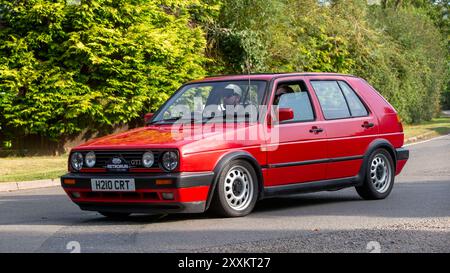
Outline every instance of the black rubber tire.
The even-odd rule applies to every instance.
[[[370,200],[377,200],[386,198],[392,190],[394,185],[395,175],[395,169],[392,157],[388,151],[382,148],[376,150],[371,153],[365,167],[366,171],[363,184],[360,186],[356,186],[355,188],[357,192],[363,199]],[[388,164],[390,165],[391,175],[391,179],[389,187],[385,192],[381,193],[376,190],[373,184],[370,179],[370,169],[371,163],[375,156],[381,153],[388,159]]]
[[[115,219],[126,219],[131,213],[113,212],[109,212],[99,211],[100,214],[108,218]]]
[[[222,170],[220,174],[219,179],[215,188],[213,196],[210,207],[210,211],[214,214],[224,217],[240,217],[248,215],[253,209],[257,201],[259,192],[257,176],[255,171],[252,165],[248,161],[242,160],[233,160],[226,165]],[[246,209],[242,210],[236,210],[229,206],[226,200],[224,189],[225,178],[229,170],[236,166],[241,166],[246,168],[249,172],[252,178],[253,186],[253,192],[250,203]]]

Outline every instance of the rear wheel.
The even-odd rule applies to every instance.
[[[109,212],[99,211],[100,214],[106,217],[113,219],[123,219],[127,218],[130,214],[131,213],[125,213],[113,212]]]
[[[384,149],[377,149],[371,154],[367,163],[366,169],[366,173],[363,185],[356,187],[357,192],[362,198],[370,200],[383,199],[387,197],[390,193],[393,187],[395,174],[393,160],[390,154]]]
[[[248,215],[253,209],[256,203],[258,195],[258,183],[255,171],[251,164],[243,160],[236,160],[229,163],[222,171],[219,177],[219,180],[216,186],[215,191],[211,205],[211,209],[216,213],[222,216],[229,217],[236,217]]]

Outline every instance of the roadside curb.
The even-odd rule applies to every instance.
[[[420,140],[426,139],[429,136],[434,134],[434,132],[429,132],[413,137],[411,137],[407,139],[405,139],[404,143],[406,144],[410,144],[416,142]]]
[[[0,192],[7,192],[21,190],[32,189],[50,187],[56,186],[60,185],[60,181],[58,177],[54,179],[38,180],[34,181],[12,182],[1,182],[0,185]]]

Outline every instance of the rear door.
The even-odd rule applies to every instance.
[[[323,121],[320,116],[316,115],[317,110],[314,107],[314,98],[311,94],[305,82],[303,77],[290,77],[276,80],[272,94],[282,85],[289,87],[292,92],[283,95],[279,97],[278,105],[272,105],[273,107],[286,108],[291,108],[295,114],[293,119],[277,123],[273,122],[272,131],[277,131],[278,137],[276,141],[269,145],[267,155],[268,161],[267,176],[265,180],[265,186],[271,186],[322,180],[325,178],[325,171],[326,165],[323,160],[326,156],[326,132],[321,128]],[[269,102],[272,103],[275,97],[274,94]]]
[[[335,179],[356,176],[360,169],[362,162],[363,156],[369,145],[375,138],[378,131],[378,120],[356,92],[345,79],[345,76],[331,79],[310,79],[310,83],[318,99],[322,113],[324,117],[324,128],[327,133],[327,156],[329,160],[326,169],[326,179]]]

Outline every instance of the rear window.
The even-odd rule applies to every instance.
[[[355,117],[367,116],[368,112],[364,105],[360,99],[347,83],[343,81],[338,82],[344,94],[348,104],[352,116]]]

